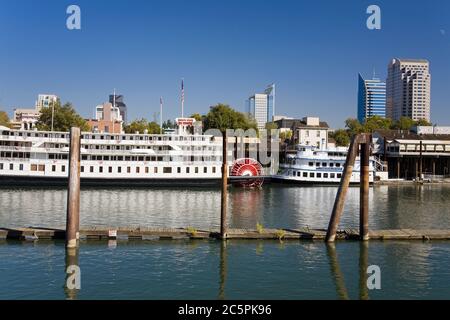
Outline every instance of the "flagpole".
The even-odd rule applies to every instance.
[[[163,115],[162,117],[163,103],[163,99],[161,95],[160,100],[160,134],[162,134],[162,125],[163,127],[162,121]]]
[[[184,80],[182,77],[181,90],[181,101],[182,113],[181,117],[184,118]]]
[[[115,129],[114,128],[115,124],[113,113],[114,111],[115,113],[116,99],[116,91],[114,87],[113,94],[113,111],[112,113],[111,111],[112,125],[112,133],[114,134]]]

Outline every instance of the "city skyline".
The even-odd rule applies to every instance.
[[[450,123],[446,91],[450,78],[450,35],[446,31],[450,25],[444,13],[450,11],[450,5],[443,0],[439,5],[410,1],[405,9],[403,0],[393,3],[381,0],[382,30],[368,30],[365,24],[367,18],[366,9],[369,3],[364,2],[334,3],[326,0],[316,4],[286,1],[281,5],[253,6],[254,1],[232,2],[225,4],[200,1],[189,5],[177,2],[137,2],[135,7],[119,1],[109,4],[102,2],[77,1],[82,13],[82,30],[70,31],[65,28],[66,10],[68,3],[41,1],[39,5],[25,0],[1,4],[0,25],[5,31],[0,37],[5,49],[0,52],[0,106],[11,115],[14,107],[27,109],[33,105],[36,95],[43,92],[51,92],[72,103],[83,117],[90,117],[96,105],[107,101],[113,87],[126,97],[129,120],[142,117],[152,119],[154,113],[159,111],[160,96],[164,97],[164,119],[174,119],[181,114],[179,81],[185,79],[185,114],[207,113],[210,106],[220,102],[229,104],[237,110],[244,112],[246,98],[273,82],[277,83],[277,114],[300,118],[307,115],[326,119],[333,128],[343,127],[346,117],[356,118],[357,88],[355,77],[358,73],[369,75],[375,68],[378,79],[387,79],[387,64],[394,58],[426,59],[430,61],[433,78],[431,103],[433,123],[446,124]],[[250,24],[248,16],[250,6],[252,10],[251,16],[264,16]],[[233,21],[226,29],[222,24],[216,25],[216,20]],[[121,43],[107,50],[112,38]],[[421,23],[404,25],[413,19]],[[13,31],[22,37],[8,37]],[[120,16],[122,24],[112,23]],[[420,46],[411,40],[421,38]],[[59,45],[50,47],[48,39]],[[255,46],[265,41],[271,45]],[[176,12],[170,9],[174,6],[180,7]],[[368,46],[374,50],[362,50]]]

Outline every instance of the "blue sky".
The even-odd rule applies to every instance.
[[[185,78],[185,113],[206,113],[211,105],[222,101],[243,112],[246,98],[254,92],[261,91],[273,81],[277,84],[277,113],[294,117],[319,116],[333,127],[343,127],[345,118],[356,117],[358,72],[371,77],[374,67],[379,77],[386,78],[387,63],[394,57],[427,59],[431,62],[432,84],[432,122],[450,125],[450,103],[447,95],[450,90],[450,2],[445,0],[422,1],[410,0],[382,1],[336,1],[192,0],[188,1],[174,0],[127,0],[70,0],[0,0],[0,109],[8,111],[11,115],[14,107],[32,107],[38,93],[56,93],[64,102],[69,100],[84,117],[91,117],[95,106],[105,101],[115,87],[124,96],[129,109],[129,118],[147,117],[151,120],[159,108],[159,97],[163,95],[165,103],[164,118],[174,118],[180,114],[180,78]],[[70,31],[66,29],[66,8],[71,4],[80,5],[82,12],[82,31]],[[373,31],[366,29],[366,8],[372,4],[380,5],[382,15],[382,30]]]

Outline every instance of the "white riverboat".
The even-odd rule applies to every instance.
[[[313,146],[298,145],[296,153],[287,155],[286,163],[280,165],[279,173],[272,178],[278,181],[291,183],[306,184],[339,184],[342,177],[344,167],[348,151],[348,148],[340,147],[329,149],[319,149]],[[356,160],[350,183],[360,183],[360,163],[359,156]],[[373,183],[376,175],[376,169],[380,164],[374,157],[370,157],[370,170],[369,175],[370,183]]]
[[[192,186],[218,184],[221,178],[222,140],[208,135],[182,133],[168,134],[126,134],[94,133],[84,132],[81,136],[81,183],[85,185],[106,185],[123,186],[138,185],[147,186],[152,185],[163,186],[188,185]],[[68,176],[69,132],[52,132],[15,130],[0,126],[0,185],[12,184],[17,185],[66,185]]]

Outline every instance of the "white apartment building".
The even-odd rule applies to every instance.
[[[305,117],[302,119],[293,119],[285,118],[275,121],[280,131],[280,132],[289,131],[293,132],[292,141],[295,145],[299,144],[309,146],[314,146],[321,149],[326,149],[329,147],[328,134],[330,130],[328,124],[319,120],[321,119],[317,117]]]
[[[41,112],[42,108],[50,107],[52,103],[56,103],[59,98],[55,95],[43,94],[39,94],[34,109],[28,108],[18,108],[14,109],[14,115],[12,123],[13,128],[23,130],[34,130],[37,122],[38,122]]]
[[[386,86],[386,108],[387,116],[394,120],[398,120],[402,117],[408,117],[414,120],[419,120],[424,119],[430,122],[431,116],[431,100],[430,96],[431,88],[431,76],[429,70],[429,62],[426,60],[400,59],[393,59],[388,67],[388,76]]]
[[[56,103],[58,101],[59,97],[55,95],[47,94],[40,94],[38,95],[38,99],[36,102],[36,110],[40,110],[43,108],[51,106],[52,103]]]

